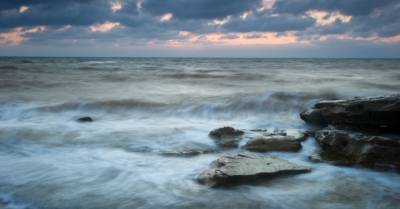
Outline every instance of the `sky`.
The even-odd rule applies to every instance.
[[[0,56],[73,56],[158,57],[356,57],[400,57],[400,0],[395,0],[0,0]]]

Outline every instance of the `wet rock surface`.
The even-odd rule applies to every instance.
[[[228,155],[221,157],[213,162],[211,168],[200,174],[197,179],[202,184],[210,186],[215,186],[230,185],[246,181],[257,180],[261,179],[268,180],[274,177],[290,174],[296,174],[309,172],[312,170],[301,165],[297,165],[288,161],[277,158],[269,157],[261,157],[253,155],[241,154],[234,155]]]
[[[222,127],[224,128],[219,128],[214,130],[209,133],[209,136],[214,139],[219,146],[226,147],[237,147],[241,138],[241,137],[244,133],[244,131],[232,128],[233,127]]]
[[[321,148],[319,156],[314,156],[310,159],[314,160],[319,158],[323,160],[330,161],[343,165],[352,165],[378,169],[391,170],[395,170],[400,171],[400,140],[397,139],[379,136],[373,136],[360,133],[341,130],[323,130],[316,132],[315,136],[318,143],[320,144]]]
[[[198,144],[193,144],[189,146],[178,147],[170,150],[162,151],[159,153],[165,156],[188,157],[191,157],[203,154],[213,153],[217,151],[212,147],[206,145]]]
[[[351,126],[356,128],[381,129],[385,130],[386,129],[400,131],[400,124],[399,120],[400,116],[400,95],[395,95],[389,96],[367,98],[356,98],[349,100],[343,100],[321,101],[319,102],[310,110],[300,113],[300,117],[305,121],[314,124],[325,126],[329,124],[334,124]]]
[[[297,151],[301,149],[301,140],[299,140],[292,136],[272,135],[268,136],[264,136],[256,137],[252,139],[249,140],[244,147],[245,149],[253,151]]]

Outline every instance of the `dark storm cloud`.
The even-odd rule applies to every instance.
[[[48,26],[61,26],[65,25],[80,26],[88,26],[96,23],[100,23],[106,21],[119,22],[124,25],[131,27],[134,27],[141,24],[151,23],[151,18],[146,18],[145,16],[139,17],[138,14],[135,0],[124,0],[122,9],[116,12],[111,11],[111,3],[116,1],[106,0],[67,0],[63,1],[37,0],[32,1],[0,1],[0,29],[19,27],[24,27],[41,25]],[[22,13],[17,12],[21,6],[29,6],[29,11]]]
[[[351,15],[367,15],[376,9],[382,8],[388,6],[395,4],[399,0],[277,0],[274,6],[274,10],[278,13],[289,13],[300,14],[305,12],[309,10],[313,10],[315,9],[319,10],[334,11],[339,11],[344,14]]]
[[[377,35],[381,37],[388,37],[395,36],[400,34],[400,24],[398,24],[400,21],[400,4],[397,4],[397,6],[388,7],[383,10],[377,10],[372,13],[368,15],[353,15],[351,21],[347,23],[342,23],[338,21],[330,25],[322,26],[316,26],[309,29],[298,33],[305,37],[315,35],[325,35],[346,34],[359,37],[365,37]]]
[[[41,5],[53,5],[54,7],[58,7],[61,5],[66,5],[76,3],[81,4],[85,4],[96,1],[97,0],[59,0],[61,1],[55,0],[3,0],[1,1],[0,2],[0,6],[1,10],[13,9],[17,9],[21,6],[24,5],[28,6]]]
[[[44,25],[48,26],[59,25],[89,25],[96,22],[100,22],[108,18],[111,14],[108,1],[100,0],[101,1],[87,0],[69,0],[63,1],[37,0],[27,1],[24,0],[20,1],[1,1],[0,6],[0,27],[6,27],[27,26]],[[29,11],[22,13],[18,12],[20,6],[29,6]]]
[[[273,12],[280,14],[290,14],[300,16],[311,10],[318,10],[332,12],[338,11],[342,14],[352,16],[351,22],[344,23],[337,21],[332,24],[324,26],[317,26],[304,30],[300,30],[298,34],[302,35],[303,37],[312,36],[325,35],[346,34],[354,36],[366,37],[376,35],[384,37],[394,36],[400,34],[400,14],[400,2],[397,0],[277,0],[273,7]]]
[[[161,15],[167,13],[173,13],[175,17],[183,19],[210,19],[221,18],[225,17],[229,15],[236,15],[248,10],[256,7],[261,4],[261,0],[144,0],[142,5],[144,9],[152,14],[157,15]]]
[[[292,15],[283,14],[279,15],[263,14],[265,15],[258,15],[251,17],[247,18],[244,20],[240,18],[236,18],[225,25],[224,24],[224,28],[229,31],[236,32],[276,32],[293,31],[304,30],[312,26],[315,22],[312,18],[308,17],[300,17]]]
[[[87,41],[91,40],[106,41],[135,39],[146,40],[165,40],[182,38],[177,35],[179,31],[188,31],[194,34],[246,32],[280,32],[294,31],[296,35],[304,39],[310,39],[323,35],[331,35],[344,34],[354,36],[366,37],[376,35],[384,37],[400,35],[400,4],[398,0],[277,0],[271,9],[259,10],[262,0],[62,0],[0,0],[0,33],[14,31],[18,26],[27,29],[36,26],[46,26],[47,31],[38,33],[29,33],[21,34],[26,38],[24,43],[31,42],[44,43],[53,41],[69,43],[75,40]],[[337,11],[345,15],[351,15],[352,19],[348,22],[336,21],[323,26],[316,24],[316,20],[306,14],[311,10],[320,10],[328,12]],[[119,23],[121,26],[103,33],[94,33],[89,30],[90,26],[106,22],[107,21]],[[119,1],[123,4],[121,10],[112,11],[110,7],[111,3]],[[160,16],[167,13],[173,13],[172,19],[164,22],[160,21]],[[224,24],[209,24],[215,19],[222,19],[229,16],[229,20]],[[28,6],[29,10],[22,13],[18,12],[21,6]],[[246,18],[241,18],[240,15],[251,10],[251,14]],[[230,39],[236,38],[234,34],[227,34],[223,38]],[[67,25],[72,25],[69,30],[59,30]],[[140,1],[141,8],[136,7]],[[252,33],[248,36],[257,36]]]

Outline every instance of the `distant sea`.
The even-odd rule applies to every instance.
[[[257,154],[275,156],[313,168],[312,173],[281,178],[256,184],[214,189],[198,184],[195,180],[196,176],[218,157],[227,153],[247,152],[240,149],[220,149],[208,135],[209,131],[226,125],[246,130],[259,129],[295,131],[310,128],[300,119],[298,114],[320,100],[400,94],[400,59],[257,59],[153,58],[4,58],[0,59],[0,208],[61,208],[108,208],[158,209],[163,208],[263,209],[360,208],[398,208],[400,204],[400,175],[389,172],[379,172],[366,169],[342,167],[321,163],[311,163],[307,158],[318,149],[313,139],[306,140],[300,153],[269,152]],[[94,121],[90,123],[78,123],[76,119],[89,115]],[[206,153],[197,155],[187,153]]]

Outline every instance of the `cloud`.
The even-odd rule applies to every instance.
[[[344,15],[339,12],[335,11],[336,12],[329,12],[317,10],[311,10],[306,12],[307,15],[315,19],[318,26],[319,25],[324,26],[333,24],[334,22],[339,21],[343,23],[347,23],[351,21],[352,17],[353,16]]]
[[[112,2],[110,3],[110,7],[113,12],[116,12],[122,9],[123,8],[123,4],[121,2],[115,1],[117,2]]]
[[[29,7],[27,6],[21,6],[19,9],[19,13],[23,13],[28,11],[29,9]]]
[[[118,22],[111,22],[107,21],[105,22],[100,24],[96,24],[89,27],[89,30],[92,32],[100,32],[105,33],[103,32],[108,32],[118,27],[120,27],[120,23]]]
[[[25,40],[27,39],[25,36],[26,34],[44,32],[46,29],[46,27],[42,26],[35,26],[37,27],[27,28],[18,27],[13,30],[9,32],[6,32],[0,33],[0,43],[3,44],[19,45],[20,44]]]
[[[185,31],[180,31],[178,35],[182,37],[178,39],[170,39],[160,43],[172,47],[176,47],[199,46],[199,47],[207,45],[222,46],[251,46],[274,45],[282,45],[294,43],[298,42],[296,37],[293,33],[281,34],[268,32],[260,33],[219,33],[199,34],[195,34]]]
[[[160,18],[159,17],[160,22],[166,22],[170,21],[173,17],[173,14],[171,13],[168,13],[161,15]]]
[[[183,19],[216,19],[223,18],[230,15],[236,15],[248,10],[255,8],[261,4],[261,0],[195,0],[143,0],[142,6],[144,10],[154,15],[161,15],[167,13],[173,13],[176,18]]]
[[[220,26],[225,24],[229,22],[231,20],[231,16],[227,16],[227,17],[220,19],[215,19],[209,22],[208,25],[216,26]]]

